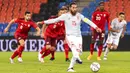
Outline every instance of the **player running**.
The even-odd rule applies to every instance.
[[[14,63],[13,59],[17,56],[18,56],[18,60],[19,62],[23,62],[22,57],[22,53],[24,49],[25,41],[27,39],[28,35],[28,33],[31,27],[35,28],[37,31],[36,35],[39,36],[40,34],[40,29],[31,19],[31,13],[29,12],[25,12],[24,18],[14,19],[10,21],[8,25],[5,29],[4,31],[5,33],[8,32],[9,28],[10,28],[11,24],[16,23],[18,23],[18,28],[17,28],[15,33],[14,36],[17,41],[18,45],[18,47],[14,52],[10,59],[10,62],[13,63]]]
[[[120,37],[123,38],[124,37],[124,33],[126,29],[126,26],[127,22],[123,19],[125,18],[125,14],[123,12],[119,13],[119,14],[118,18],[113,19],[111,25],[111,29],[108,35],[107,42],[106,40],[107,46],[107,47],[104,54],[104,58],[102,59],[107,60],[107,56],[109,52],[110,49],[112,49],[116,50],[118,46],[120,38]]]
[[[65,28],[64,21],[61,21],[57,23],[59,27],[58,26],[57,35],[58,33],[57,37],[57,41],[58,43],[61,39],[62,40],[64,44],[63,45],[65,53],[65,60],[66,62],[70,62],[69,58],[68,54],[69,56],[69,47],[65,39]],[[63,6],[65,7],[60,9],[64,11],[65,12],[59,11],[59,14],[58,12],[59,16],[62,14],[69,12],[68,11],[67,7]],[[53,61],[55,58],[55,51],[53,52],[51,52],[52,57],[49,59]]]
[[[43,22],[43,23],[48,24],[57,23],[55,22],[64,21],[65,23],[65,27],[66,37],[67,43],[71,49],[72,51],[73,56],[70,63],[70,66],[69,66],[67,71],[70,72],[75,72],[73,69],[74,65],[76,62],[80,64],[82,64],[82,60],[80,59],[79,55],[81,55],[82,51],[82,38],[80,28],[81,20],[85,22],[86,23],[87,23],[95,29],[96,29],[97,32],[101,32],[101,29],[99,28],[92,22],[87,18],[85,17],[81,14],[77,12],[77,4],[75,3],[71,3],[69,7],[69,12],[65,14],[62,14],[60,17],[53,19],[48,20]]]
[[[101,56],[102,51],[103,47],[103,42],[105,35],[105,25],[107,20],[108,28],[109,30],[110,28],[109,17],[109,13],[105,10],[104,9],[104,2],[100,2],[99,5],[99,9],[96,10],[92,15],[92,20],[102,31],[102,33],[97,32],[96,30],[92,28],[92,34],[90,48],[90,54],[87,58],[87,60],[91,60],[92,56],[93,56],[94,46],[95,43],[98,36],[99,36],[99,39],[97,43],[98,45],[98,50],[99,48],[98,53],[98,55],[97,60],[101,60],[100,56]]]
[[[48,56],[51,52],[52,56],[50,60],[54,60],[54,54],[56,46],[57,37],[59,37],[59,31],[61,27],[62,23],[63,24],[65,23],[63,21],[59,21],[61,22],[53,23],[52,24],[47,26],[45,25],[44,24],[42,29],[43,29],[42,33],[43,32],[42,34],[45,39],[46,44],[45,45],[39,53],[38,56],[39,61],[43,63],[44,63],[44,57]],[[61,16],[64,12],[64,9],[60,9],[58,12],[58,16]],[[57,16],[52,16],[50,19],[56,18]],[[40,24],[42,24],[42,22],[37,23]]]

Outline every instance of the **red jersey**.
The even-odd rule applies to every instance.
[[[26,22],[24,19],[25,18],[23,18],[15,20],[15,23],[18,23],[18,28],[16,30],[15,34],[19,34],[23,36],[28,36],[28,33],[31,27],[37,28],[37,25],[31,20]]]
[[[108,25],[108,29],[110,29],[110,25],[109,14],[106,10],[102,11],[101,12],[98,8],[92,15],[92,21],[103,31],[105,31],[105,25],[107,20]]]
[[[61,36],[65,35],[65,26],[64,21],[60,21],[59,23],[58,21],[58,26],[57,30],[58,29],[57,33],[60,37]]]
[[[57,29],[58,31],[57,27],[57,23],[53,23],[53,24],[48,25],[45,31],[45,37],[47,37],[47,36],[52,38],[56,38],[57,36]],[[57,17],[56,16],[52,16],[48,19],[52,19]]]

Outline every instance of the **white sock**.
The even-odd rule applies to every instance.
[[[104,53],[104,57],[108,57],[107,56],[109,52],[109,49],[107,47]]]
[[[76,58],[73,56],[72,58],[68,69],[73,68],[73,67],[76,62]]]

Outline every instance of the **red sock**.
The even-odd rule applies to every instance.
[[[94,48],[94,44],[90,44],[90,52],[92,56],[93,54]]]
[[[42,56],[42,58],[46,57],[47,56],[51,53],[50,49],[46,49],[48,50],[45,50],[45,52]]]
[[[46,46],[44,46],[40,52],[42,54],[45,52],[46,48]]]
[[[64,44],[65,53],[65,57],[68,58],[69,51],[69,47],[68,44]]]
[[[18,48],[19,52],[18,57],[22,57],[22,53],[24,49],[24,46],[21,46]]]
[[[15,51],[14,50],[13,56],[12,54],[11,59],[14,59],[19,53],[18,49]]]
[[[98,48],[99,49],[98,53],[98,57],[100,57],[102,52],[103,46],[104,45],[99,45]]]
[[[54,58],[55,56],[55,51],[51,51],[51,52],[52,57],[50,58]]]

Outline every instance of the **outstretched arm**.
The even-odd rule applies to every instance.
[[[51,19],[44,21],[44,24],[50,24],[58,22],[65,19],[66,17],[65,13],[64,15],[63,13],[62,15],[54,19]]]
[[[95,29],[96,29],[97,32],[101,32],[101,29],[96,26],[96,24],[95,24],[87,18],[84,17],[82,20],[86,23],[88,24]]]
[[[4,33],[7,33],[11,25],[12,24],[18,19],[13,19],[13,21],[12,19],[4,30]]]

